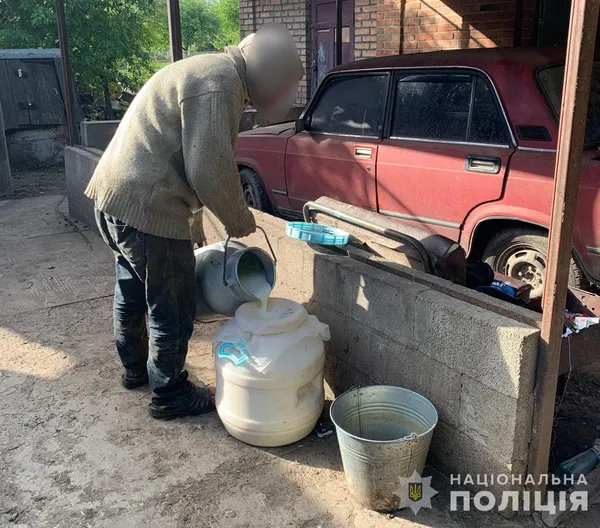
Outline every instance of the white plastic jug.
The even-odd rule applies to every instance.
[[[322,411],[324,400],[323,371],[324,367],[324,342],[330,338],[328,326],[319,322],[317,318],[308,314],[303,306],[290,300],[273,298],[269,300],[266,314],[261,314],[260,304],[256,302],[245,303],[236,312],[235,317],[218,331],[213,341],[213,349],[216,373],[216,405],[219,416],[228,432],[239,440],[255,446],[270,447],[286,445],[300,440],[312,431]]]

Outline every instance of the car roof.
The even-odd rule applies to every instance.
[[[508,65],[521,68],[525,67],[530,71],[549,64],[564,62],[566,53],[564,49],[551,48],[482,48],[470,50],[453,50],[378,57],[356,61],[333,68],[332,72],[356,71],[378,69],[389,69],[411,67],[427,67],[460,66],[481,69],[489,73],[496,69],[505,70]]]

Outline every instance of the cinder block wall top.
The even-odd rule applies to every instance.
[[[318,253],[305,244],[284,236],[285,221],[257,212],[257,222],[267,231],[278,258],[277,272],[278,278],[274,294],[301,302],[331,328],[332,339],[329,343],[326,380],[336,394],[358,384],[394,384],[413,390],[429,398],[436,407],[440,418],[431,447],[430,460],[435,467],[454,474],[525,474],[532,414],[533,392],[539,333],[538,329],[454,298],[429,287],[330,252]],[[212,215],[206,215],[205,228],[209,243],[225,239],[223,229]],[[257,233],[242,242],[267,249],[262,233]]]

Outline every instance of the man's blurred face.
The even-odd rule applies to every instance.
[[[273,121],[283,119],[293,105],[298,91],[299,81],[303,74],[303,69],[297,49],[292,36],[284,26],[273,24],[266,24],[251,39],[247,38],[240,44],[246,63],[248,87],[251,102],[258,112],[267,119]]]

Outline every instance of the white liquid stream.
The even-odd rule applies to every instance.
[[[244,271],[239,273],[239,281],[244,290],[259,300],[261,307],[261,314],[265,314],[267,309],[268,300],[272,290],[272,286],[267,281],[263,270],[245,269]]]

